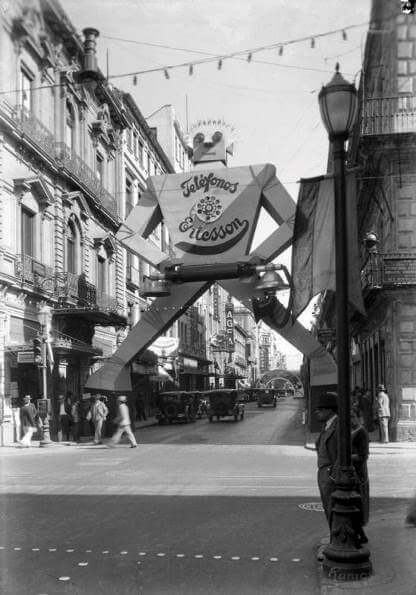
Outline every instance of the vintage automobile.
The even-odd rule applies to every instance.
[[[235,421],[243,420],[244,418],[245,407],[240,398],[240,391],[233,389],[217,389],[215,390],[205,392],[208,398],[209,403],[208,408],[208,416],[209,422],[212,422],[215,417],[218,420],[223,417],[233,417]]]
[[[156,402],[159,410],[156,416],[160,424],[169,423],[173,423],[173,421],[181,421],[186,423],[195,420],[197,416],[199,400],[194,393],[183,391],[168,391],[158,395]]]
[[[271,388],[258,388],[257,391],[257,405],[259,408],[265,405],[271,405],[274,409],[277,404],[277,400],[275,390]]]

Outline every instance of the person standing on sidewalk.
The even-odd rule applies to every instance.
[[[94,425],[94,444],[97,445],[102,444],[102,434],[103,426],[104,422],[107,417],[108,413],[108,409],[104,402],[101,399],[101,397],[98,393],[94,398],[94,402],[91,409],[91,413],[92,421]]]
[[[131,444],[131,448],[137,447],[137,443],[134,435],[131,429],[131,423],[129,410],[127,404],[127,397],[124,395],[120,395],[117,399],[118,402],[117,415],[113,422],[117,424],[117,428],[115,431],[108,445],[112,447],[119,443],[121,438],[125,432]]]
[[[338,409],[338,400],[337,393],[333,392],[327,392],[318,397],[315,409],[317,419],[324,424],[316,442],[318,470],[318,485],[324,510],[329,525],[330,523],[331,501],[332,492],[336,489],[335,482],[332,475],[334,466],[337,460],[338,452],[337,453]]]
[[[80,429],[81,415],[80,402],[78,399],[73,402],[71,410],[72,424],[72,434],[74,442],[79,442],[80,436]]]
[[[23,401],[23,405],[20,410],[21,420],[21,425],[22,425],[24,434],[21,440],[18,441],[21,445],[28,448],[31,444],[32,435],[35,433],[39,424],[39,418],[35,407],[33,403],[31,403],[31,395],[25,395]]]
[[[389,398],[386,391],[384,384],[379,384],[377,388],[378,389],[377,398],[377,416],[379,421],[380,435],[380,442],[388,444],[389,440],[389,427],[388,427],[390,416],[390,407]]]
[[[358,488],[361,498],[361,520],[360,527],[357,533],[360,543],[367,543],[368,539],[363,529],[368,522],[369,516],[369,482],[367,464],[369,453],[369,438],[367,430],[361,424],[358,410],[353,408],[350,413],[351,425],[352,449],[352,463],[358,479]]]

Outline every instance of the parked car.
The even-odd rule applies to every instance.
[[[257,389],[257,405],[259,408],[265,405],[271,405],[274,409],[277,404],[277,400],[276,395],[274,389],[269,389],[263,388],[265,389]]]
[[[276,394],[278,398],[282,398],[287,396],[287,390],[284,388],[280,388],[276,390]]]
[[[209,402],[208,411],[208,417],[210,422],[212,422],[215,416],[217,420],[224,417],[233,417],[235,421],[244,420],[245,406],[241,401],[239,391],[235,389],[218,389],[216,390],[208,391],[205,393],[208,397]]]
[[[167,391],[169,392],[160,393],[157,398],[157,406],[159,410],[156,416],[160,424],[167,423],[173,423],[173,421],[181,421],[186,423],[195,420],[197,415],[199,400],[196,399],[194,393],[183,391]]]

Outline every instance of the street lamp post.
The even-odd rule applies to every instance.
[[[356,484],[351,452],[350,400],[350,343],[348,305],[348,247],[346,205],[345,162],[345,143],[352,130],[357,116],[358,106],[357,92],[354,85],[347,82],[341,75],[337,63],[335,75],[328,85],[322,88],[319,95],[320,113],[332,144],[334,170],[335,222],[336,280],[336,320],[339,419],[338,428],[338,462],[335,469],[336,490],[332,493],[330,525],[330,543],[325,549],[323,567],[326,574],[337,580],[355,580],[368,577],[372,572],[369,549],[359,545],[357,532],[360,522],[360,496],[356,490]]]
[[[47,378],[47,341],[49,310],[45,305],[39,312],[39,318],[41,327],[42,343],[42,362],[41,366],[42,372],[42,386],[43,398],[37,402],[41,402],[42,406],[40,414],[43,423],[42,434],[42,439],[40,442],[40,447],[44,447],[52,445],[53,443],[50,438],[49,405]]]

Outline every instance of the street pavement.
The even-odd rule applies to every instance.
[[[298,422],[302,406],[299,401],[287,400],[278,404],[278,409],[249,414],[243,422],[210,424],[204,420],[189,424],[165,427],[147,426],[136,431],[140,447],[132,450],[124,443],[114,449],[88,445],[24,449],[2,448],[2,483],[0,487],[0,592],[5,595],[116,594],[272,594],[292,595],[357,593],[416,595],[416,573],[414,567],[416,530],[404,525],[405,513],[416,482],[415,447],[373,447],[370,462],[372,513],[368,531],[375,574],[364,584],[337,584],[324,578],[315,557],[317,545],[328,534],[316,484],[316,453],[299,443]],[[284,444],[284,437],[291,433],[294,444]],[[241,430],[244,426],[247,443],[242,445]],[[283,441],[278,444],[269,443],[272,436]],[[220,431],[229,443],[220,443]],[[205,441],[211,430],[213,444]],[[257,434],[265,443],[255,443]],[[157,442],[158,430],[162,443]]]

